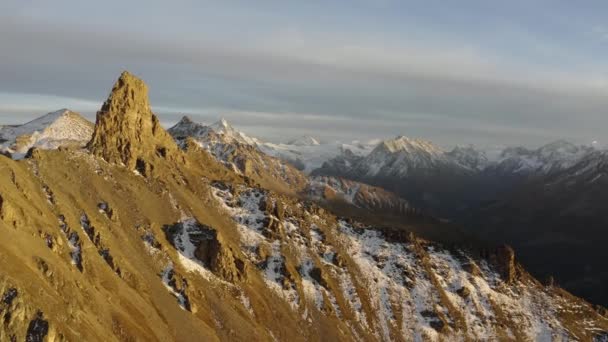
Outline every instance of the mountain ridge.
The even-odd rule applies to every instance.
[[[362,224],[355,220],[337,216],[308,201],[261,187],[249,178],[225,168],[189,137],[179,146],[160,124],[149,108],[145,84],[131,75],[123,73],[98,115],[89,149],[35,150],[22,162],[0,157],[0,165],[13,176],[0,178],[0,227],[7,239],[0,239],[3,256],[0,260],[1,311],[5,321],[0,328],[0,340],[159,340],[240,340],[339,341],[464,340],[605,339],[608,320],[585,302],[552,285],[541,284],[520,266],[512,250],[506,247],[477,253],[457,246],[447,246],[419,238],[407,231]]]

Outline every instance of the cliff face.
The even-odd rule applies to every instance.
[[[109,96],[96,116],[95,130],[88,147],[93,154],[101,157],[105,160],[112,163],[122,163],[132,170],[136,170],[142,174],[148,174],[153,168],[153,160],[158,157],[165,158],[173,156],[178,149],[172,137],[161,127],[158,119],[151,111],[149,102],[147,85],[140,79],[125,71],[121,75],[114,85]]]
[[[98,116],[90,151],[76,150],[34,151],[29,158],[18,162],[0,156],[0,168],[8,177],[0,177],[0,316],[0,341],[200,341],[231,340],[272,341],[549,340],[569,339],[592,340],[606,335],[608,321],[587,303],[555,287],[542,285],[522,270],[512,271],[517,265],[513,254],[507,251],[485,258],[455,247],[449,248],[405,233],[364,225],[349,219],[341,219],[314,204],[256,186],[213,160],[206,151],[193,147],[180,152],[149,110],[144,83],[124,73]],[[145,177],[135,174],[139,160],[146,162]]]

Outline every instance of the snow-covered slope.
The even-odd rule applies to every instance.
[[[481,259],[466,251],[455,248],[449,249],[406,234],[362,225],[352,221],[336,220],[307,206],[283,199],[261,189],[215,183],[213,194],[228,216],[235,222],[240,236],[241,248],[251,263],[257,265],[266,285],[307,320],[311,311],[319,310],[329,317],[334,315],[345,322],[353,336],[369,336],[375,340],[390,341],[517,340],[546,341],[591,338],[605,329],[608,319],[601,317],[587,304],[552,286],[543,286],[517,265],[510,248],[500,248],[487,259]]]
[[[70,144],[84,145],[90,140],[93,130],[93,124],[84,118],[79,114],[67,109],[63,109],[58,111],[49,113],[41,117],[21,125],[9,126],[2,126],[0,129],[0,138],[2,142],[0,148],[11,153],[20,154],[26,153],[29,148],[34,147],[45,149],[54,149],[60,146]]]
[[[608,151],[593,151],[576,160],[576,162],[566,167],[562,167],[562,171],[557,173],[546,182],[546,185],[553,187],[560,185],[566,187],[571,187],[584,184],[594,186],[592,184],[601,182],[604,184],[608,184]]]
[[[411,139],[404,136],[400,136],[394,139],[385,140],[374,149],[371,153],[361,160],[355,168],[360,175],[368,177],[372,177],[380,175],[405,176],[412,170],[431,170],[435,168],[448,166],[454,164],[450,158],[448,158],[440,148],[427,141],[415,139]]]
[[[574,165],[596,149],[590,146],[578,146],[563,140],[556,141],[545,145],[537,149],[530,149],[523,147],[510,147],[503,149],[496,158],[489,158],[485,152],[472,146],[457,146],[447,153],[429,141],[400,137],[383,141],[368,154],[360,153],[356,155],[342,153],[324,163],[314,174],[328,174],[349,177],[357,179],[364,177],[389,176],[405,177],[411,172],[426,171],[430,173],[447,168],[475,173],[485,172],[485,176],[493,174],[507,175],[515,177],[526,177],[532,175],[544,175],[566,169]]]
[[[167,130],[175,139],[184,139],[188,137],[191,137],[204,144],[215,143],[221,142],[226,144],[237,143],[247,145],[257,146],[260,142],[258,139],[250,137],[243,133],[233,128],[226,120],[222,118],[218,121],[210,125],[206,125],[201,123],[195,122],[187,116],[184,116],[179,122]]]
[[[516,147],[506,148],[501,154],[498,160],[488,166],[489,170],[505,174],[509,173],[514,174],[546,174],[571,167],[584,157],[595,150],[592,146],[578,146],[563,140],[559,140],[554,142],[547,144],[537,149],[529,149],[522,147]]]
[[[208,127],[216,133],[222,136],[225,142],[237,142],[242,144],[255,145],[259,144],[260,142],[258,139],[250,137],[242,132],[239,131],[234,128],[223,118],[221,119]]]
[[[488,166],[490,162],[485,152],[477,149],[471,145],[466,146],[457,146],[446,154],[455,161],[462,165],[467,167],[471,169],[480,171],[484,169]]]
[[[442,149],[428,141],[413,139],[403,136],[383,141],[376,146],[371,152],[363,156],[352,153],[344,153],[324,163],[321,168],[315,171],[316,174],[325,174],[342,176],[357,179],[376,177],[397,177],[402,178],[413,172],[418,174],[428,172],[433,173],[437,170],[449,168],[461,172],[470,171],[468,167],[460,163],[450,155],[445,153]]]

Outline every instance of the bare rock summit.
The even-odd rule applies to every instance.
[[[136,170],[146,176],[153,167],[153,160],[159,158],[171,158],[178,149],[173,139],[162,127],[157,117],[152,113],[148,98],[148,87],[142,80],[124,70],[114,85],[108,98],[97,113],[94,132],[88,146],[92,153],[101,157],[111,163],[122,163],[130,169]]]

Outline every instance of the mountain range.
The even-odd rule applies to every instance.
[[[185,117],[166,131],[150,108],[147,84],[126,71],[118,78],[91,127],[73,112],[53,113],[24,125],[1,128],[6,151],[16,158],[0,157],[0,164],[7,177],[0,178],[0,271],[1,340],[98,341],[288,340],[292,341],[527,340],[608,340],[608,316],[605,310],[569,293],[559,281],[538,281],[519,260],[519,246],[465,243],[444,232],[481,233],[483,211],[494,221],[514,213],[501,208],[514,204],[517,216],[526,208],[531,216],[521,215],[519,235],[536,236],[523,228],[537,218],[534,197],[521,202],[513,191],[533,184],[548,191],[531,188],[533,194],[546,197],[546,210],[567,217],[595,217],[602,205],[592,199],[605,194],[606,153],[562,143],[532,151],[523,148],[503,153],[499,161],[489,161],[483,153],[467,146],[446,153],[429,142],[401,137],[374,144],[325,144],[307,137],[285,144],[268,144],[236,130],[224,120],[207,126]],[[512,188],[499,187],[491,201],[485,184],[509,171]],[[430,239],[424,233],[441,232],[442,239]],[[535,245],[545,253],[552,246],[545,244]]]

